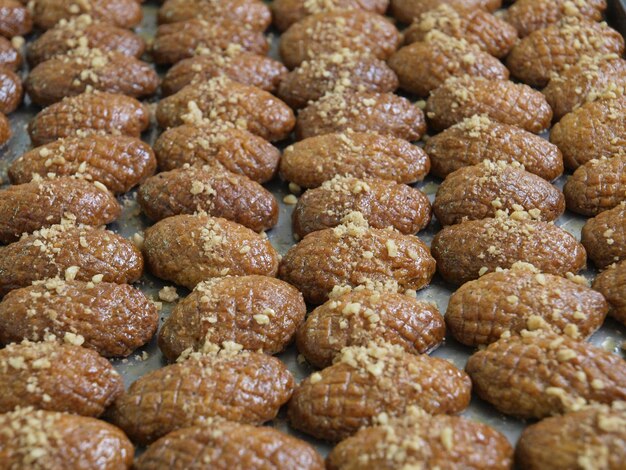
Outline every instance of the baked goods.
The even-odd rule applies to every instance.
[[[522,38],[527,36],[534,31],[547,27],[558,22],[561,18],[570,16],[589,19],[595,21],[600,21],[607,6],[606,0],[587,0],[579,1],[557,0],[518,0],[506,10],[505,19],[516,28]]]
[[[618,469],[624,463],[626,438],[624,425],[626,421],[626,411],[623,402],[616,402],[611,405],[596,405],[560,416],[545,419],[524,429],[516,447],[515,456],[519,465],[529,470],[538,470],[548,467],[558,470],[564,470],[575,466],[586,465],[599,468]]]
[[[0,416],[0,426],[6,431],[0,435],[0,446],[3,450],[3,463],[10,468],[110,468],[129,469],[132,464],[134,453],[133,445],[121,430],[103,421],[88,417],[82,417],[71,414],[23,408]]]
[[[4,114],[0,113],[0,146],[3,146],[10,138],[12,134],[10,123],[8,119]]]
[[[477,8],[464,8],[456,5],[452,2],[442,2],[440,5],[421,14],[408,28],[403,31],[405,43],[409,44],[419,41],[423,41],[430,32],[436,30],[456,39],[463,39],[469,43],[474,44],[489,54],[499,58],[506,56],[517,40],[517,32],[513,26],[485,10]]]
[[[576,336],[581,342],[600,326],[608,306],[574,274],[582,265],[582,247],[576,242],[583,219],[563,212],[562,184],[563,158],[557,146],[532,134],[551,125],[546,97],[506,79],[507,70],[490,53],[505,57],[516,38],[515,29],[468,0],[448,3],[414,23],[425,28],[420,41],[401,52],[392,49],[393,24],[368,8],[336,9],[339,0],[305,0],[303,8],[319,8],[337,19],[366,15],[370,30],[342,26],[342,19],[327,29],[330,41],[297,42],[310,57],[293,70],[263,54],[271,44],[270,57],[277,57],[277,33],[262,33],[269,3],[256,0],[172,0],[160,10],[167,34],[161,33],[154,52],[165,66],[182,58],[170,71],[164,91],[172,97],[194,87],[193,100],[183,95],[172,109],[159,112],[164,128],[156,121],[160,91],[142,102],[85,88],[81,108],[54,105],[36,120],[33,136],[44,140],[26,166],[21,159],[12,171],[30,187],[54,187],[61,180],[84,185],[86,194],[107,195],[92,211],[67,205],[65,191],[54,208],[52,193],[39,203],[7,202],[5,217],[12,222],[12,204],[34,225],[11,230],[0,277],[34,272],[40,280],[23,275],[0,303],[0,331],[35,340],[57,338],[57,344],[73,342],[107,357],[128,384],[172,361],[233,353],[278,355],[265,376],[256,362],[239,375],[236,365],[223,367],[224,390],[212,389],[206,374],[215,370],[212,359],[192,370],[149,378],[142,393],[131,394],[125,427],[135,433],[138,448],[161,432],[181,432],[169,463],[157,459],[154,465],[220,466],[218,451],[231,452],[226,463],[232,469],[257,466],[246,459],[258,452],[259,465],[289,466],[276,460],[288,446],[279,433],[262,439],[254,426],[229,437],[226,429],[194,454],[195,436],[211,440],[223,419],[211,412],[242,391],[255,405],[263,401],[266,382],[281,376],[285,366],[299,382],[316,367],[330,367],[343,348],[370,347],[373,339],[398,345],[408,376],[414,360],[431,362],[426,353],[463,366],[470,350],[507,337],[542,332]],[[511,449],[489,430],[458,419],[438,418],[420,425],[404,423],[404,398],[429,399],[429,392],[415,390],[430,377],[430,390],[456,390],[458,409],[468,398],[468,379],[446,363],[395,390],[391,376],[365,380],[378,385],[387,403],[364,423],[399,430],[400,440],[386,435],[370,448],[351,452],[347,465],[362,467],[455,465],[478,468],[511,465]],[[433,273],[437,267],[428,247],[441,222],[467,224],[463,219],[498,219],[507,213],[525,236],[512,238],[498,225],[479,247],[460,236],[451,245],[454,252],[478,256],[501,249],[512,256],[493,260],[491,272],[473,286],[482,294],[476,307],[486,318],[467,311],[455,333],[470,346],[443,342],[450,284]],[[73,13],[39,43],[39,64],[94,48],[136,61],[145,41],[150,49],[140,58],[152,63],[152,33],[157,7],[145,5],[146,19],[136,33]],[[400,82],[385,54],[391,54],[406,90],[434,92],[450,74],[469,80],[467,73],[503,75],[483,87],[485,101],[459,122],[460,126],[435,137],[438,128],[398,126],[391,104],[402,103],[419,121],[427,103],[394,91]],[[305,413],[293,420],[318,433],[317,420],[355,418],[369,398],[351,372],[299,402]],[[560,95],[565,111],[592,101],[619,100],[621,76],[606,68],[604,82],[589,80],[590,92],[576,92],[579,75],[615,58],[611,52],[570,65],[573,105]],[[115,241],[116,249],[85,252],[78,262],[57,261],[56,255],[84,248],[88,237],[57,239],[56,224],[124,235]],[[482,285],[519,258],[526,259],[525,248],[534,260],[557,264],[558,274],[533,272],[528,285]],[[23,128],[36,112],[29,99],[10,119],[16,135],[5,155],[5,170],[30,147]],[[299,135],[332,132],[296,142],[295,113],[317,102],[365,94],[364,108],[342,109],[342,102],[298,124]],[[513,441],[524,424],[516,420],[504,421],[487,402],[473,405],[467,414],[489,422]],[[32,36],[11,38],[6,67],[14,66],[44,30]],[[288,391],[267,407],[277,419],[271,426],[295,435],[287,420]],[[124,252],[130,243],[146,253],[155,276],[127,273],[139,252]],[[592,340],[616,352],[620,338],[611,319]],[[429,149],[444,175],[458,164],[461,170],[444,183],[431,176],[410,188],[428,173],[431,160],[421,145]],[[13,252],[21,230],[37,231],[37,248]],[[402,66],[402,53],[420,49],[413,72]],[[451,44],[447,70],[425,67],[439,65],[437,51]],[[429,225],[430,205],[439,186],[438,220]],[[371,96],[383,96],[374,118],[365,112]],[[135,287],[103,280],[106,275],[122,274]],[[233,84],[208,94],[203,87],[210,81]],[[154,334],[157,321],[166,321],[159,350]],[[489,315],[494,298],[512,309]],[[304,321],[305,312],[326,299],[325,305]],[[441,115],[454,114],[459,104],[453,99]],[[143,402],[154,412],[146,421],[139,410]],[[411,439],[423,439],[416,450],[402,447]],[[127,88],[136,80],[130,76],[116,79]],[[374,356],[373,375],[386,362]],[[251,26],[233,19],[250,13]],[[282,255],[286,255],[281,280],[276,279]],[[17,75],[25,80],[31,68],[27,64]],[[231,288],[216,293],[212,286],[231,284]],[[450,402],[434,394],[433,406]],[[441,256],[443,270],[456,262]],[[306,406],[321,407],[321,413],[307,413]],[[114,410],[104,420],[122,420]],[[198,426],[190,435],[181,431],[188,426]],[[306,449],[293,440],[293,452]],[[468,267],[479,275],[484,265]],[[81,146],[66,149],[75,138]],[[234,93],[240,86],[255,91]],[[287,228],[295,211],[294,230]],[[154,156],[148,147],[158,140]],[[597,271],[583,272],[588,281]],[[206,304],[215,296],[217,307]]]
[[[593,288],[601,293],[606,299],[609,304],[609,314],[621,323],[626,324],[626,289],[623,287],[626,286],[626,262],[621,262],[613,265],[598,275],[594,281]]]
[[[574,330],[578,332],[578,339],[586,339],[600,327],[608,310],[608,304],[602,297],[588,287],[559,276],[540,272],[529,265],[517,263],[510,269],[486,274],[478,279],[463,284],[450,298],[445,317],[448,328],[456,340],[468,346],[477,346],[494,342],[505,334],[521,334],[523,330],[552,332],[558,334],[565,334]]]
[[[191,427],[172,432],[153,443],[133,465],[138,470],[156,470],[166,467],[173,470],[188,470],[210,462],[211,467],[217,470],[226,470],[240,466],[248,468],[278,467],[285,470],[321,470],[325,469],[322,457],[308,443],[269,427],[258,427],[225,421],[214,420],[210,425]]]
[[[346,215],[354,211],[360,212],[371,227],[379,229],[391,227],[405,234],[414,234],[425,228],[429,224],[431,217],[430,203],[427,196],[419,190],[403,184],[373,178],[359,179],[352,177],[335,176],[334,178],[323,183],[321,187],[307,191],[299,199],[293,214],[293,227],[294,235],[301,238],[312,232],[338,226]]]
[[[330,366],[335,358],[341,354],[343,348],[353,346],[367,346],[371,341],[382,340],[389,344],[398,345],[408,353],[421,354],[430,352],[442,342],[445,332],[445,325],[442,317],[435,305],[417,300],[411,296],[370,286],[360,286],[353,289],[348,287],[338,287],[331,292],[329,301],[313,310],[299,329],[296,338],[298,349],[311,366],[322,368]]]
[[[40,28],[46,30],[56,26],[62,19],[66,20],[86,14],[97,20],[113,24],[123,28],[131,28],[136,26],[141,22],[143,15],[140,3],[135,0],[87,0],[79,1],[55,0],[35,0],[33,6],[33,20],[35,25]]]
[[[16,110],[19,105],[21,104],[23,95],[23,89],[20,77],[14,72],[4,67],[0,67],[0,113],[9,114]]]
[[[461,168],[448,175],[438,189],[433,206],[433,211],[438,221],[443,225],[451,225],[465,221],[495,217],[499,210],[517,216],[524,212],[538,220],[553,221],[563,214],[565,207],[565,199],[562,193],[548,182],[537,176],[525,171],[523,167],[516,162],[511,164],[502,161],[496,162],[486,160],[476,165]]]
[[[559,148],[544,139],[518,127],[500,123],[484,115],[475,115],[461,121],[457,124],[428,139],[424,147],[431,161],[433,175],[443,178],[459,168],[478,164],[483,161],[502,162],[517,162],[523,165],[526,171],[537,175],[549,181],[556,179],[563,173],[563,158]]]
[[[564,230],[550,223],[531,219],[529,214],[521,213],[522,217],[498,214],[496,218],[469,221],[446,227],[436,234],[431,245],[432,253],[437,262],[437,268],[440,275],[447,281],[454,284],[462,284],[500,268],[505,269],[520,261],[532,264],[542,272],[564,276],[567,272],[576,273],[586,265],[585,249],[573,236]]]
[[[514,77],[531,86],[545,86],[553,73],[558,73],[562,71],[569,65],[573,65],[584,55],[600,55],[614,53],[620,55],[624,52],[624,40],[620,34],[603,23],[599,23],[574,17],[566,17],[554,25],[536,31],[520,41],[511,51],[506,60],[506,64]]]
[[[33,282],[59,276],[68,280],[91,281],[95,275],[101,275],[104,282],[126,283],[138,280],[143,270],[143,260],[139,251],[134,245],[119,235],[109,231],[85,226],[77,226],[68,221],[64,223],[39,230],[1,249],[0,266],[0,296],[4,296],[11,290],[28,286]]]
[[[115,194],[125,193],[154,173],[156,166],[156,161],[150,146],[136,138],[123,136],[88,135],[81,137],[69,137],[51,142],[26,152],[10,165],[8,174],[13,184],[29,183],[35,174],[43,178],[71,176],[99,182]],[[55,129],[45,129],[50,132]]]
[[[486,115],[492,119],[501,123],[517,126],[532,133],[539,133],[548,128],[552,118],[552,111],[545,98],[542,94],[526,85],[504,80],[496,80],[479,77],[463,76],[465,77],[451,77],[440,86],[430,93],[426,106],[426,115],[429,120],[429,124],[436,130],[443,130],[465,119],[477,115]]]
[[[407,414],[398,418],[383,420],[375,425],[361,429],[354,435],[339,443],[331,452],[327,460],[327,469],[332,470],[367,470],[380,469],[391,470],[398,467],[435,468],[455,467],[473,469],[506,470],[511,468],[513,450],[506,437],[487,425],[461,417],[442,415],[431,416],[415,407],[410,407]]]
[[[95,226],[105,225],[112,222],[118,218],[121,212],[121,207],[111,193],[102,185],[89,182],[85,180],[66,177],[62,177],[9,186],[0,192],[0,242],[5,244],[17,241],[23,233],[30,233],[45,227],[60,223],[67,214],[73,214],[77,223]]]
[[[32,15],[28,8],[20,2],[16,0],[0,0],[0,35],[10,38],[16,36],[25,35],[31,31],[33,24],[33,20]]]
[[[234,44],[239,46],[244,50],[259,54],[265,54],[269,47],[267,41],[261,32],[248,29],[235,22],[225,20],[220,22],[212,22],[197,18],[162,25],[158,27],[151,51],[155,64],[174,64],[182,60],[193,56],[198,49],[207,49],[215,51],[225,51]]]
[[[350,129],[356,132],[374,132],[399,138],[410,141],[419,140],[426,131],[426,125],[424,114],[420,108],[407,99],[391,93],[359,92],[328,93],[299,112],[295,129],[296,137],[300,139],[331,133],[341,133]]]
[[[284,31],[294,24],[306,17],[315,14],[343,10],[358,10],[369,11],[383,15],[387,9],[389,4],[389,0],[274,0],[271,5],[275,25],[280,31]]]
[[[195,215],[178,215],[161,220],[146,230],[143,249],[148,269],[156,276],[176,283],[192,289],[200,282],[214,277],[250,275],[260,275],[275,276],[278,269],[278,254],[267,239],[243,226],[225,219],[210,217],[204,213]]]
[[[626,155],[619,154],[608,158],[604,157],[598,160],[591,160],[578,168],[565,184],[563,188],[568,209],[574,212],[588,216],[594,216],[606,210],[610,210],[626,200]]]
[[[244,176],[224,171],[211,171],[195,167],[190,167],[157,174],[144,182],[138,191],[137,200],[143,211],[150,219],[157,221],[174,215],[204,212],[211,216],[224,218],[238,223],[258,232],[270,229],[278,222],[278,204],[273,195],[259,184]]]
[[[390,11],[393,16],[399,21],[405,23],[410,23],[424,13],[429,11],[443,4],[447,4],[455,8],[462,8],[470,10],[479,9],[490,11],[496,10],[502,6],[502,0],[408,0],[391,0]]]
[[[626,363],[618,356],[605,350],[566,336],[544,333],[537,333],[500,339],[483,350],[475,353],[468,360],[466,371],[471,376],[474,389],[478,396],[503,413],[524,418],[541,418],[576,410],[589,403],[611,404],[615,401],[623,401],[626,396],[624,385],[626,378]],[[576,330],[572,329],[571,335],[576,337]]]
[[[391,22],[382,16],[371,12],[359,10],[349,10],[320,13],[306,17],[297,23],[293,24],[281,37],[279,46],[281,58],[287,67],[291,69],[298,66],[304,61],[325,54],[336,52],[344,48],[356,51],[369,53],[380,59],[385,60],[395,51],[400,43],[400,34]]]
[[[567,114],[588,102],[601,98],[607,98],[619,94],[626,85],[626,62],[616,54],[607,54],[605,55],[583,56],[577,63],[567,68],[558,75],[551,78],[547,85],[542,91],[554,112],[554,120],[557,121]]]
[[[244,276],[216,278],[199,283],[191,294],[178,303],[162,327],[159,336],[159,346],[165,357],[172,361],[176,360],[181,354],[193,351],[203,351],[205,347],[217,344],[235,343],[247,350],[261,350],[267,354],[280,353],[291,342],[306,313],[306,307],[301,293],[285,282],[265,276]]]
[[[244,175],[257,182],[262,183],[269,181],[275,175],[281,157],[278,149],[262,138],[243,129],[239,129],[225,123],[207,123],[185,124],[167,129],[158,137],[153,146],[158,162],[159,168],[164,171],[183,167],[187,165],[221,169]]]
[[[83,15],[67,20],[62,20],[53,28],[48,30],[28,45],[27,50],[28,61],[32,67],[60,55],[64,55],[77,48],[84,48],[97,49],[103,52],[115,51],[130,57],[140,58],[145,50],[145,42],[142,37],[130,31],[105,22],[94,20],[90,15]]]
[[[247,424],[259,425],[274,418],[280,407],[288,401],[294,388],[294,379],[283,363],[276,358],[257,352],[229,353],[218,355],[196,354],[181,362],[151,372],[136,380],[124,394],[116,400],[109,414],[112,421],[124,430],[136,444],[146,445],[174,430],[205,423],[216,417]]]
[[[248,29],[263,31],[271,24],[271,12],[268,6],[260,0],[166,0],[159,9],[157,19],[160,24],[177,22],[197,18],[214,22],[229,21],[243,25]]]
[[[0,328],[0,342],[6,344],[24,340],[39,341],[52,335],[62,341],[71,342],[96,351],[103,357],[121,357],[128,356],[136,349],[147,343],[156,331],[159,319],[156,305],[139,290],[128,285],[101,281],[102,274],[95,274],[89,281],[49,279],[12,291],[5,296],[0,304],[0,317],[2,321]]]
[[[7,38],[0,36],[0,66],[7,68],[14,71],[18,69],[22,63],[22,57],[20,53]]]
[[[146,63],[116,51],[106,51],[84,47],[79,47],[59,56],[54,57],[39,64],[31,70],[25,83],[26,89],[32,101],[41,106],[47,106],[61,100],[66,97],[78,95],[86,91],[97,90],[131,96],[135,98],[153,94],[157,89],[159,82],[158,76],[152,67]]]
[[[593,218],[587,220],[582,229],[581,236],[581,242],[584,246],[588,254],[589,258],[595,265],[598,269],[603,269],[612,264],[626,259],[626,203],[622,203],[614,208],[603,212]]]
[[[416,406],[431,414],[457,413],[466,408],[469,402],[471,384],[468,376],[447,361],[425,355],[411,355],[399,346],[371,342],[364,346],[345,347],[333,365],[309,376],[295,390],[288,407],[290,424],[295,428],[320,439],[338,441],[356,433],[361,427],[371,425],[382,412],[389,417],[402,415],[411,406]]]
[[[286,67],[277,61],[262,55],[244,51],[240,46],[233,45],[221,54],[209,49],[201,49],[196,51],[194,56],[180,61],[168,70],[162,82],[161,87],[164,96],[168,96],[177,92],[189,84],[204,81],[220,75],[225,75],[231,79],[242,84],[255,86],[269,92],[275,92],[287,73]]]
[[[401,139],[370,132],[347,132],[331,133],[304,139],[289,146],[285,149],[280,162],[280,174],[282,178],[304,188],[316,187],[338,175],[341,176],[349,174],[357,178],[378,178],[403,183],[411,183],[422,180],[431,168],[428,156],[421,148]]]
[[[370,228],[360,212],[352,212],[345,217],[342,224],[334,228],[317,231],[310,234],[289,250],[282,260],[279,269],[279,277],[295,286],[304,294],[305,300],[313,304],[320,304],[327,300],[330,292],[337,285],[357,286],[369,282],[396,283],[404,290],[408,289],[417,290],[428,285],[435,271],[435,261],[425,243],[415,236],[403,235],[392,229],[378,229]]]
[[[83,133],[91,133],[95,131],[139,137],[149,124],[149,114],[147,108],[135,99],[127,96],[101,92],[84,93],[73,97],[68,97],[40,111],[30,122],[28,126],[28,132],[33,145],[42,145],[57,139]]]
[[[278,141],[287,137],[295,125],[295,117],[292,110],[284,103],[267,92],[255,87],[235,82],[224,76],[218,76],[207,81],[188,85],[176,93],[160,101],[157,106],[156,118],[161,128],[167,128],[191,122],[196,123],[206,120],[214,122],[219,121],[232,124],[270,141]],[[263,113],[259,114],[258,109],[263,109]]]
[[[0,148],[1,150],[4,146],[10,139],[12,135],[12,132],[9,120],[4,114],[0,113]]]
[[[328,93],[333,92],[348,92],[363,91],[384,93],[395,91],[398,86],[398,79],[394,72],[384,61],[366,52],[343,48],[331,53],[326,53],[304,61],[292,71],[286,75],[279,85],[278,96],[293,108],[303,108],[310,102],[318,100]]]
[[[436,29],[427,34],[422,42],[414,42],[401,48],[390,57],[388,63],[397,75],[402,89],[420,96],[425,96],[445,82],[449,78],[455,76],[477,76],[489,79],[508,79],[509,71],[498,59],[483,51],[477,46],[469,43],[465,40],[452,38]]]
[[[589,161],[619,154],[626,142],[626,96],[621,95],[617,97],[610,97],[587,103],[562,118],[552,129],[550,135],[550,141],[560,149],[566,166],[571,169],[575,169]]]
[[[79,415],[98,417],[124,391],[122,379],[109,362],[93,351],[70,344],[62,344],[48,342],[11,344],[0,351],[0,413],[8,413],[17,408],[32,407],[38,409],[71,413]]]

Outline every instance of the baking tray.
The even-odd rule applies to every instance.
[[[7,146],[1,151],[0,164],[0,175],[3,185],[7,185],[6,170],[9,163],[31,147],[26,130],[27,124],[39,110],[36,106],[31,106],[27,97],[24,103],[10,118],[13,136]],[[167,364],[156,345],[156,335],[152,341],[126,359],[119,359],[111,361],[122,376],[127,387],[138,378]],[[525,425],[523,421],[500,414],[493,407],[474,396],[469,407],[461,415],[488,424],[503,433],[514,446]],[[278,225],[267,233],[272,244],[282,256],[295,243],[291,228],[291,214],[294,207],[283,203],[283,198],[289,193],[287,184],[276,179],[265,185],[275,196],[280,206]],[[141,213],[135,198],[137,194],[133,191],[119,198],[124,210],[119,220],[108,227],[126,238],[149,227],[149,222]],[[594,334],[590,342],[624,357],[622,346],[626,340],[626,332],[623,326],[609,318],[598,332]],[[430,286],[418,292],[418,299],[435,302],[442,314],[446,311],[449,298],[455,287],[445,283],[436,275]],[[448,360],[462,369],[473,350],[458,343],[448,336],[442,345],[431,354]],[[283,409],[277,418],[267,424],[310,442],[325,457],[330,450],[332,445],[311,438],[290,428]],[[314,370],[306,364],[298,362],[296,348],[292,345],[283,353],[278,356],[299,381],[311,374]],[[160,5],[153,0],[144,4],[144,19],[138,33],[148,40],[153,37],[156,27],[156,13]],[[626,35],[626,0],[609,1],[610,6],[607,16],[608,21]],[[587,219],[566,211],[555,223],[580,239],[580,230]],[[158,292],[164,285],[172,285],[145,273],[136,285],[151,298],[158,301]],[[414,185],[426,193],[432,203],[439,184],[437,179],[428,176],[424,181]],[[428,228],[417,235],[430,246],[434,234],[442,228],[434,218]],[[270,55],[277,58],[278,33],[270,30],[268,34],[272,44]],[[142,136],[145,141],[152,144],[158,135],[158,130],[153,122],[151,129]],[[168,315],[174,304],[162,303],[161,323]],[[597,272],[589,269],[580,274],[591,280]],[[556,180],[555,185],[561,190],[567,175]],[[177,288],[181,297],[189,292],[183,288]],[[159,97],[152,97],[146,102],[156,102]]]

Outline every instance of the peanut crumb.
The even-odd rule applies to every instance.
[[[253,315],[253,318],[257,324],[261,325],[265,325],[270,323],[270,319],[268,315],[264,314],[257,314]]]
[[[297,196],[301,194],[302,190],[300,186],[295,183],[291,182],[290,182],[288,186],[290,192],[293,194]]]
[[[396,243],[392,240],[388,239],[386,243],[387,252],[390,257],[397,257],[398,255],[398,251]]]
[[[313,384],[320,382],[322,379],[322,375],[318,372],[314,372],[310,377],[310,383]]]
[[[548,326],[546,321],[540,316],[536,315],[531,315],[527,320],[526,324],[528,329],[531,331],[536,331],[536,330],[545,328]]]
[[[577,356],[576,352],[571,349],[567,348],[564,348],[557,351],[557,360],[560,362],[565,362],[569,361]]]
[[[601,390],[605,388],[605,383],[598,379],[595,379],[591,381],[591,387],[596,390]]]
[[[164,301],[169,303],[174,302],[179,298],[179,296],[175,287],[171,286],[165,286],[159,291],[158,295],[160,300]]]
[[[288,205],[293,205],[297,204],[298,200],[296,196],[292,194],[289,194],[283,198],[283,202]]]
[[[72,281],[76,279],[76,275],[77,275],[80,269],[80,267],[76,266],[71,266],[65,269],[65,280],[68,281]]]
[[[575,339],[579,338],[580,334],[577,325],[570,323],[565,326],[564,331],[565,335],[566,335],[574,339]]]
[[[131,238],[132,243],[138,248],[141,249],[143,246],[144,241],[144,237],[142,233],[138,232],[134,234],[133,234]]]
[[[354,302],[356,303],[347,303],[344,307],[342,311],[342,314],[347,315],[358,315],[361,309],[361,305],[362,304]]]
[[[66,332],[63,339],[65,343],[68,343],[76,346],[80,346],[84,343],[85,339],[82,335],[77,334],[69,332]]]
[[[451,451],[454,447],[453,434],[453,430],[449,427],[445,427],[441,432],[441,441],[446,450]]]

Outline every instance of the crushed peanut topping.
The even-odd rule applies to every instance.
[[[222,247],[227,246],[229,238],[227,232],[223,230],[222,226],[218,223],[216,219],[208,217],[206,224],[202,228],[200,232],[200,238],[205,255],[210,256],[215,255]]]
[[[176,361],[178,363],[190,360],[199,360],[208,356],[218,359],[226,357],[231,357],[239,355],[247,354],[242,345],[233,341],[224,341],[219,345],[206,340],[200,350],[196,351],[192,348],[185,349]]]
[[[570,44],[582,55],[586,52],[591,52],[596,51],[601,53],[605,44],[605,39],[597,33],[594,27],[588,26],[586,21],[574,16],[566,16],[559,21],[554,27],[558,30],[559,35],[564,44]],[[601,27],[607,27],[606,23],[602,22],[597,24]]]
[[[483,137],[483,134],[491,132],[496,123],[487,116],[483,114],[484,115],[474,115],[461,121],[453,126],[454,129],[458,129],[468,133],[469,136],[473,138],[479,138]]]
[[[350,38],[354,37],[354,21],[352,17],[339,14],[337,15],[329,15],[324,18],[311,24],[305,31],[309,41],[312,43],[327,44],[329,49],[336,50],[340,50],[343,46],[343,40],[346,36]],[[365,51],[370,51],[361,40],[359,48]],[[306,51],[308,56],[314,56],[316,51],[309,49]],[[376,23],[371,25],[376,32],[381,27]]]
[[[77,346],[81,346],[85,341],[85,338],[81,335],[70,332],[65,332],[64,339],[63,337],[64,342]]]
[[[446,65],[450,70],[459,69],[463,66],[471,66],[476,62],[477,54],[482,54],[479,47],[466,41],[464,38],[455,38],[449,35],[436,30],[432,30],[425,35],[424,41],[432,44],[432,47],[437,47],[445,54],[450,54],[450,60]],[[455,60],[458,57],[460,61]]]
[[[375,112],[378,102],[379,93],[370,92],[354,93],[350,92],[346,93],[331,91],[315,102],[318,114],[324,121],[338,128],[346,128],[351,121],[360,116],[367,116]]]
[[[423,13],[415,23],[415,27],[425,33],[430,31],[437,30],[448,33],[452,36],[462,36],[464,25],[466,22],[462,17],[460,11],[453,8],[448,4],[444,3],[435,8]]]
[[[248,99],[247,88],[240,86],[232,86],[234,82],[228,78],[222,75],[197,83],[188,89],[187,113],[181,116],[182,121],[186,124],[217,127],[247,129],[247,119],[245,115],[241,115],[243,108],[240,104]]]
[[[356,211],[352,211],[345,216],[342,220],[342,224],[334,228],[333,229],[334,234],[339,238],[346,236],[359,238],[365,234],[369,228],[369,224],[361,212]]]
[[[100,81],[100,75],[103,69],[109,66],[113,52],[109,51],[105,51],[97,48],[91,48],[76,44],[78,45],[57,59],[67,64],[75,64],[82,67],[81,73],[73,78],[72,85],[75,87],[82,88],[87,85],[86,92],[92,92],[94,86],[98,85]]]
[[[358,346],[344,347],[339,354],[334,360],[335,363],[340,363],[347,364],[356,369],[361,373],[367,373],[376,377],[382,376],[383,374],[392,372],[391,370],[402,356],[407,354],[401,346],[384,343],[379,344],[371,340],[367,346]]]
[[[80,48],[85,49],[89,47],[89,41],[84,31],[90,26],[94,24],[93,18],[88,14],[83,14],[78,16],[67,19],[65,18],[61,19],[54,29],[55,32],[65,40],[65,44],[70,50]]]
[[[366,91],[365,87],[354,79],[355,70],[362,65],[362,59],[366,53],[345,48],[340,48],[332,53],[323,54],[310,58],[301,63],[293,72],[297,77],[309,77],[324,85],[324,89],[328,90],[335,94],[340,94],[352,91]]]
[[[192,71],[197,72],[201,72],[205,66],[211,68],[225,69],[233,65],[235,58],[246,52],[240,44],[231,43],[223,50],[218,50],[208,47],[204,44],[197,46],[194,52],[194,56],[199,58],[192,66]]]
[[[37,470],[44,470],[50,467],[50,449],[62,442],[62,435],[57,425],[58,420],[63,414],[54,412],[47,412],[29,407],[27,408],[20,408],[0,416],[0,432],[15,443],[14,446],[17,452],[22,467]]]
[[[339,0],[303,0],[303,6],[306,12],[310,14],[314,14],[332,11],[343,9]]]
[[[333,300],[348,294],[351,292],[358,292],[366,290],[371,291],[378,295],[390,292],[395,293],[399,292],[400,288],[396,280],[388,280],[384,282],[366,279],[359,285],[354,287],[350,286],[343,286],[335,285],[329,295],[329,299]]]
[[[165,286],[159,291],[158,295],[160,300],[167,302],[175,302],[179,297],[175,287],[171,286]]]

